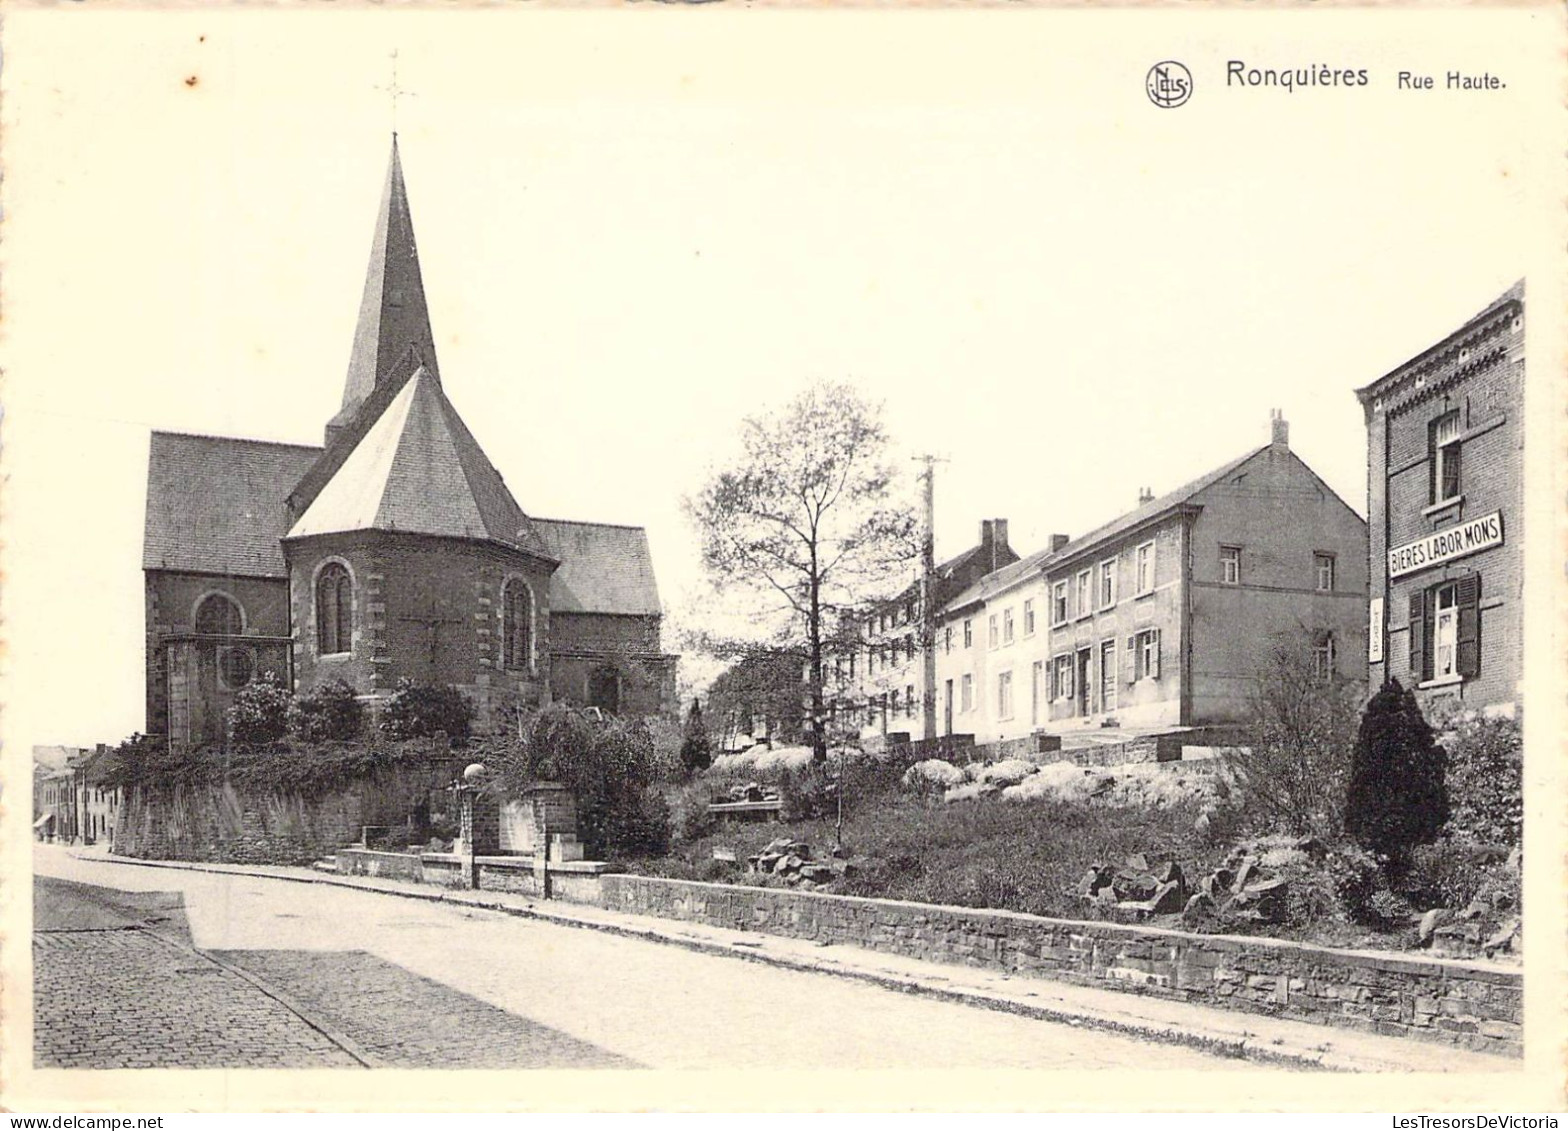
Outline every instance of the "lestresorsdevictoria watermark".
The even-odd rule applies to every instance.
[[[1455,1115],[1396,1115],[1392,1116],[1391,1126],[1398,1131],[1538,1131],[1551,1131],[1559,1126],[1559,1120],[1553,1115],[1498,1114]]]

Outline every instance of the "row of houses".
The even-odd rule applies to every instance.
[[[106,782],[115,754],[104,744],[98,744],[96,748],[34,746],[34,800],[33,825],[35,838],[87,844],[110,844],[112,840],[120,802],[120,791]]]
[[[1081,536],[1054,535],[1046,548],[1021,558],[1007,543],[1007,520],[985,520],[978,544],[938,568],[929,620],[917,584],[842,625],[829,693],[834,721],[869,736],[892,734],[972,735],[981,743],[1116,727],[1123,733],[1234,726],[1248,720],[1257,675],[1283,647],[1319,677],[1364,680],[1373,688],[1396,675],[1429,707],[1448,704],[1511,714],[1518,710],[1521,661],[1524,290],[1522,281],[1451,334],[1356,393],[1364,408],[1369,446],[1366,521],[1291,449],[1288,423],[1279,410],[1270,415],[1268,440],[1160,497],[1143,490],[1135,507]],[[926,649],[935,651],[935,683],[926,675]]]

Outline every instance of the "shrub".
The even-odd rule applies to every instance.
[[[1288,890],[1286,906],[1286,920],[1293,926],[1302,927],[1343,919],[1345,911],[1333,878],[1326,869],[1307,867],[1295,872]]]
[[[688,776],[704,771],[712,765],[711,745],[699,702],[694,699],[686,720],[683,739],[680,749],[680,762]]]
[[[1396,679],[1389,682],[1372,698],[1363,714],[1355,746],[1345,806],[1346,831],[1360,844],[1388,859],[1398,870],[1414,847],[1434,840],[1450,816],[1444,780],[1445,752],[1437,743],[1414,698]]]
[[[381,726],[389,737],[398,740],[433,736],[441,732],[454,740],[463,740],[469,736],[474,709],[469,700],[455,688],[448,686],[420,685],[405,683],[388,703],[382,715]]]
[[[578,836],[588,853],[596,857],[656,855],[669,850],[670,807],[654,786],[655,756],[652,738],[646,726],[613,718],[598,720],[558,703],[537,714],[522,739],[487,754],[486,763],[493,771],[486,789],[508,798],[521,797],[534,782],[551,781],[566,785],[572,792],[577,806]]]
[[[1253,740],[1248,748],[1228,751],[1223,758],[1236,787],[1244,818],[1251,827],[1336,838],[1342,833],[1344,803],[1356,730],[1361,685],[1345,679],[1324,679],[1316,669],[1311,639],[1304,634],[1279,639],[1263,664],[1252,689],[1250,711]]]
[[[288,731],[291,699],[290,692],[279,683],[275,675],[269,672],[238,691],[226,716],[231,741],[237,744],[259,746],[271,745],[281,740]]]
[[[1324,861],[1324,871],[1332,885],[1339,904],[1353,920],[1363,923],[1373,922],[1377,919],[1371,908],[1372,898],[1384,882],[1377,860],[1367,851],[1353,844],[1345,844],[1335,848]]]
[[[833,815],[836,811],[836,788],[820,767],[813,765],[796,772],[786,767],[779,775],[779,794],[782,805],[782,817],[788,821],[798,821]]]
[[[1478,902],[1503,910],[1517,908],[1519,900],[1519,872],[1510,865],[1477,851],[1476,846],[1446,837],[1432,844],[1417,848],[1412,854],[1410,867],[1402,886],[1405,894],[1423,906],[1462,909]]]
[[[1407,924],[1413,912],[1409,903],[1399,894],[1386,887],[1381,887],[1374,891],[1366,906],[1371,924],[1386,930],[1395,928]]]
[[[352,687],[342,679],[335,679],[294,700],[291,719],[293,732],[306,742],[332,741],[351,741],[359,736],[363,725],[364,709]]]
[[[1519,725],[1516,720],[1473,715],[1457,719],[1444,744],[1448,755],[1447,784],[1452,806],[1448,827],[1449,834],[1471,841],[1517,845],[1521,839],[1523,812],[1522,773],[1522,743]]]
[[[975,780],[1001,787],[1018,785],[1038,769],[1033,763],[1020,759],[1008,759],[983,766],[977,773]]]
[[[902,777],[903,785],[913,790],[942,790],[962,783],[965,779],[965,774],[961,769],[945,761],[933,759],[916,763],[907,768]]]
[[[694,841],[702,839],[711,834],[717,826],[717,818],[707,810],[711,800],[710,789],[708,783],[691,783],[673,790],[670,798],[671,818],[674,835],[681,841]]]

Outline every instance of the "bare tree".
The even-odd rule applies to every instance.
[[[745,420],[740,457],[732,468],[716,472],[696,495],[686,500],[687,511],[701,537],[704,564],[715,590],[740,590],[747,598],[752,627],[771,636],[765,647],[774,650],[798,649],[804,660],[811,740],[815,760],[826,761],[824,651],[838,619],[872,594],[904,584],[902,573],[918,552],[915,511],[896,496],[880,409],[845,385],[823,384],[811,387],[777,413]]]
[[[1361,682],[1336,674],[1332,652],[1320,649],[1317,634],[1304,630],[1277,638],[1255,679],[1251,705],[1252,742],[1247,751],[1234,753],[1227,759],[1248,812],[1269,830],[1337,836],[1343,831],[1344,804],[1364,689]]]

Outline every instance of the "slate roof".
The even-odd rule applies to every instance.
[[[493,541],[549,557],[548,551],[432,375],[421,367],[396,395],[293,526],[289,538],[367,530],[393,531]]]
[[[1067,560],[1092,547],[1112,540],[1187,503],[1204,490],[1225,478],[1269,448],[1265,445],[1245,454],[1069,542],[1057,551],[1040,551],[982,578],[947,604],[947,610],[956,610],[983,600],[1029,574]]]
[[[440,379],[408,199],[395,135],[375,228],[365,284],[351,352],[342,407],[331,423],[338,426],[346,425],[391,369],[410,348],[435,378]]]
[[[193,435],[155,431],[151,435],[144,543],[143,568],[280,579],[287,575],[279,541],[288,528],[284,497],[322,452],[320,448],[236,438]]]
[[[660,615],[661,609],[646,533],[643,528],[556,520],[534,519],[534,526],[552,556],[562,563],[551,578],[550,601],[552,612],[576,612],[633,615]]]

